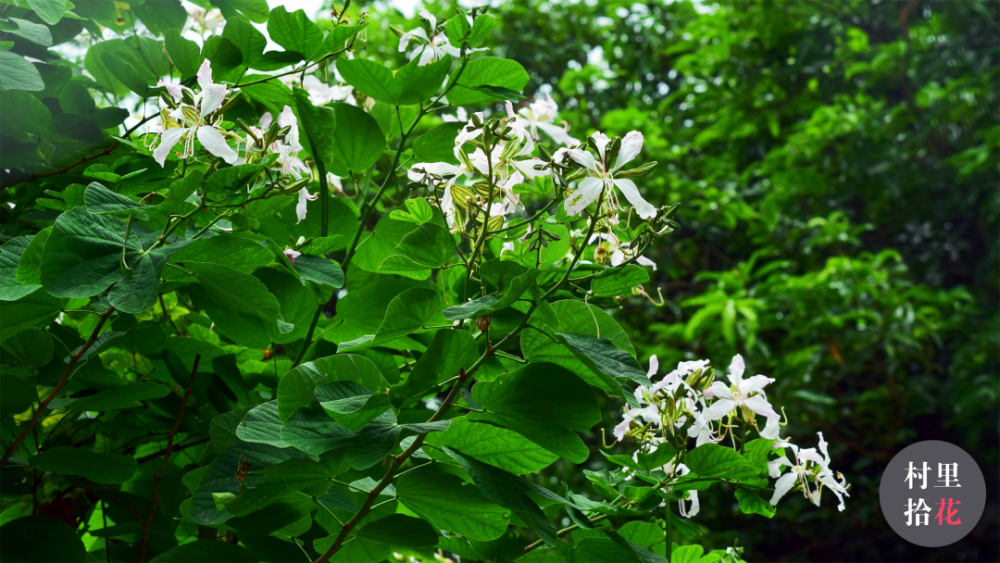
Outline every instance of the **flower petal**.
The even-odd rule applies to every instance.
[[[183,136],[189,129],[178,127],[167,129],[161,134],[160,143],[153,153],[154,158],[163,168],[165,165],[165,160],[174,146],[180,141]]]
[[[627,134],[622,141],[620,150],[613,167],[613,171],[617,171],[622,167],[636,158],[641,152],[643,144],[643,135],[637,131],[632,131]]]
[[[535,169],[535,165],[542,165],[547,164],[543,160],[535,158],[516,161],[511,161],[510,164],[525,176],[529,178],[535,178],[548,175],[550,170],[539,170]]]
[[[769,417],[766,422],[765,427],[761,432],[761,436],[766,439],[775,440],[779,438],[780,428],[779,423],[781,419]]]
[[[732,360],[729,369],[728,378],[733,385],[739,386],[742,380],[742,376],[745,370],[745,364],[741,355],[737,354]]]
[[[211,85],[203,89],[201,96],[200,109],[200,115],[204,117],[219,109],[222,105],[229,90],[225,86],[221,85]]]
[[[720,397],[726,399],[733,400],[733,396],[729,387],[720,381],[714,381],[709,388],[704,391],[705,398],[710,399],[714,397]]]
[[[606,148],[610,140],[605,134],[601,132],[597,132],[590,136],[594,139],[596,146],[597,150],[601,158],[603,163],[605,159],[605,154]]]
[[[208,58],[206,58],[197,72],[197,80],[202,89],[205,90],[214,84],[212,77],[212,71],[211,64]]]
[[[774,382],[774,379],[761,375],[757,375],[742,381],[740,385],[740,389],[744,396],[748,396],[763,389],[767,384]]]
[[[603,183],[599,178],[589,177],[581,181],[576,189],[565,202],[565,209],[568,215],[575,216],[585,209],[589,204],[597,199],[603,188]]]
[[[572,160],[592,171],[597,172],[601,172],[594,157],[589,152],[579,149],[568,149],[566,152]]]
[[[622,416],[624,418],[622,422],[614,427],[613,433],[618,441],[624,441],[625,435],[629,428],[633,419],[628,413]]]
[[[706,410],[704,412],[705,419],[709,421],[719,420],[728,414],[734,409],[736,405],[735,401],[727,399],[719,399]]]
[[[201,126],[197,132],[197,137],[205,149],[210,153],[221,158],[229,164],[234,164],[238,158],[238,154],[230,148],[222,134],[212,126]]]
[[[535,125],[547,134],[557,143],[569,146],[579,145],[580,141],[568,134],[568,132],[562,127],[546,122],[538,122]]]
[[[298,200],[296,207],[297,224],[306,218],[307,214],[307,204],[310,199],[310,195],[307,189],[304,187],[299,191]]]
[[[653,219],[656,215],[656,208],[647,202],[640,194],[634,182],[628,179],[615,179],[614,183],[627,199],[633,206],[638,214],[643,219]]]
[[[278,124],[280,128],[290,127],[290,131],[285,138],[285,142],[289,145],[296,151],[301,150],[298,122],[296,117],[291,107],[286,105],[278,116]]]
[[[650,377],[657,373],[659,366],[658,358],[656,355],[652,355],[649,360],[649,368],[647,374],[648,377]]]
[[[779,418],[779,417],[770,404],[763,396],[757,395],[743,400],[743,404],[749,408],[754,412],[768,418]]]
[[[789,492],[796,482],[796,474],[792,471],[781,476],[775,483],[775,491],[769,503],[775,507],[782,497]]]

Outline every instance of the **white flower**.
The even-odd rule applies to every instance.
[[[834,479],[832,471],[829,467],[830,460],[825,439],[820,431],[819,435],[819,448],[824,456],[820,457],[815,448],[801,449],[787,441],[775,441],[773,446],[792,450],[795,461],[791,462],[785,455],[768,463],[768,470],[771,478],[778,478],[770,503],[774,506],[797,484],[801,487],[804,496],[818,506],[820,502],[821,485],[825,485],[831,489],[839,500],[838,509],[842,512],[845,508],[843,496],[849,496],[846,487],[846,482],[841,475],[840,482]],[[782,475],[780,469],[786,465],[792,470]],[[809,484],[813,482],[816,486],[815,491]]]
[[[624,441],[625,435],[629,429],[629,428],[634,418],[627,412],[623,414],[623,421],[614,427],[613,431],[614,435],[619,442]]]
[[[581,149],[566,149],[564,154],[587,169],[590,175],[579,183],[577,188],[566,201],[565,208],[569,215],[578,215],[604,191],[609,191],[607,198],[615,203],[615,208],[619,208],[613,188],[617,187],[634,207],[641,218],[650,219],[656,216],[656,209],[641,196],[634,182],[626,178],[614,178],[615,173],[638,156],[643,144],[643,135],[637,131],[632,131],[626,135],[622,141],[620,150],[613,166],[607,162],[606,149],[610,139],[602,133],[593,134],[601,161],[597,162],[590,153]],[[562,148],[556,154],[561,156]]]
[[[306,218],[307,214],[307,202],[317,200],[318,196],[314,194],[310,194],[304,186],[299,192],[298,197],[298,201],[296,206],[297,224]]]
[[[411,40],[417,41],[418,46],[411,50],[407,57],[411,60],[419,56],[418,66],[424,66],[441,59],[448,55],[457,57],[462,55],[462,50],[452,46],[445,33],[435,34],[431,39],[421,26],[400,36],[399,52],[405,52]],[[433,33],[437,25],[436,17],[423,8],[419,13],[420,17],[428,21],[429,26]],[[469,52],[484,51],[485,47],[478,49],[470,49]]]
[[[166,159],[173,147],[184,139],[184,148],[181,159],[193,154],[193,142],[195,137],[208,152],[230,164],[237,163],[238,153],[230,148],[225,138],[226,131],[211,124],[206,117],[220,108],[229,92],[225,86],[213,83],[210,60],[206,59],[197,73],[198,82],[201,87],[200,93],[194,95],[195,107],[184,104],[180,105],[164,119],[163,127],[165,128],[160,137],[160,144],[153,152],[154,159],[163,167]],[[157,85],[166,87],[171,96],[178,100],[182,98],[185,87],[177,85],[171,85],[161,82]]]
[[[565,128],[554,124],[558,108],[550,94],[546,93],[545,97],[537,99],[530,104],[518,111],[525,119],[533,137],[538,140],[538,130],[540,129],[550,136],[557,143],[571,146],[579,145],[580,141],[570,136]]]
[[[349,86],[331,86],[320,81],[315,75],[310,75],[303,78],[302,85],[308,92],[312,103],[317,106],[323,105],[333,102],[342,102],[357,106],[356,100],[353,95],[353,87]]]
[[[779,417],[763,394],[762,389],[774,380],[760,374],[745,380],[742,377],[745,367],[742,356],[736,354],[730,366],[728,378],[732,385],[728,387],[721,381],[714,382],[704,393],[705,398],[718,398],[705,413],[705,417],[710,421],[720,419],[739,406],[745,406],[754,412],[770,419]]]

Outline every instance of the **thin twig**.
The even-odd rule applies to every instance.
[[[33,415],[31,420],[22,432],[11,444],[6,450],[0,463],[0,469],[6,467],[8,461],[11,456],[23,442],[25,438],[29,435],[39,422],[48,405],[56,398],[68,382],[69,378],[80,359],[90,348],[98,338],[100,332],[106,321],[115,309],[111,307],[102,314],[101,318],[87,341],[71,358],[59,381],[49,394],[39,403],[38,408]]]
[[[144,563],[147,554],[150,529],[157,509],[161,501],[158,491],[159,485],[173,450],[173,441],[183,419],[185,408],[190,396],[200,360],[200,353],[195,357],[188,385],[183,396],[177,417],[168,435],[166,448],[163,459],[153,479],[153,497],[146,518],[142,523],[143,527],[143,532],[140,545],[139,563]]]

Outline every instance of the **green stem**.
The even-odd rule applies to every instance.
[[[291,367],[294,368],[298,366],[302,360],[307,350],[312,343],[312,338],[320,316],[322,313],[325,303],[319,305],[317,308],[304,341],[301,349],[294,360]]]
[[[573,269],[580,259],[587,244],[594,232],[597,222],[597,215],[591,215],[590,220],[590,224],[588,232],[583,240],[579,251],[574,253],[574,257],[569,267],[564,275],[557,284],[548,290],[542,297],[543,300],[553,293],[566,283],[570,277]],[[597,210],[599,211],[604,199],[604,193],[602,190],[597,202]]]
[[[672,512],[670,507],[669,494],[669,487],[668,490],[668,497],[665,509],[665,517],[666,521],[665,525],[666,533],[666,557],[667,563],[669,563],[672,557]]]

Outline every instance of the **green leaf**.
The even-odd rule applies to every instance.
[[[22,91],[41,91],[45,89],[45,85],[38,71],[33,64],[22,57],[9,51],[3,50],[0,54],[0,89]]]
[[[169,30],[164,33],[164,41],[167,52],[174,64],[180,72],[183,78],[187,78],[195,75],[203,61],[200,48],[197,43],[183,37],[179,30]]]
[[[96,110],[96,105],[93,96],[85,85],[77,82],[69,82],[65,87],[59,97],[60,105],[61,109],[65,112],[84,117],[91,115]]]
[[[222,524],[234,516],[228,509],[217,510],[213,494],[231,494],[236,498],[242,493],[240,483],[235,476],[235,472],[240,466],[242,460],[249,462],[251,471],[244,482],[244,487],[251,489],[259,484],[265,477],[260,471],[289,459],[310,457],[294,448],[278,448],[266,444],[250,443],[241,443],[234,446],[219,456],[212,462],[192,498],[190,514],[195,521],[207,525]]]
[[[735,491],[735,495],[738,501],[741,512],[748,514],[757,514],[769,518],[773,517],[776,511],[775,507],[760,497],[756,491],[744,487],[740,487]]]
[[[513,430],[539,445],[575,463],[581,463],[589,457],[589,450],[575,432],[585,432],[602,420],[593,393],[586,383],[571,373],[551,364],[530,364],[520,369],[506,374],[491,382],[479,382],[473,388],[473,397],[487,412],[469,414],[470,420],[493,423]]]
[[[5,32],[21,37],[41,46],[48,47],[52,45],[52,36],[48,27],[27,20],[16,18],[8,18],[7,22],[11,23],[17,26],[15,29],[5,30]]]
[[[132,66],[128,60],[117,57],[115,54],[105,52],[102,56],[102,61],[111,74],[130,90],[142,96],[144,95],[148,87],[148,83],[146,79],[136,68]]]
[[[63,475],[78,475],[99,484],[118,484],[129,480],[139,468],[135,459],[127,456],[108,453],[98,453],[82,448],[60,446],[49,449],[45,449],[41,454],[29,456],[29,464],[37,469]]]
[[[153,2],[145,2],[141,4],[130,4],[131,8],[147,28],[155,35],[165,35],[171,31],[177,31],[182,30],[189,16],[179,0],[158,0]]]
[[[346,103],[336,103],[331,105],[335,115],[335,128],[331,140],[333,144],[329,149],[329,170],[339,176],[349,176],[354,172],[364,172],[376,163],[386,148],[385,138],[378,124],[372,116],[362,109]]]
[[[447,320],[455,320],[490,315],[502,310],[512,305],[534,284],[539,272],[538,270],[531,269],[512,279],[502,297],[486,296],[465,304],[448,308],[442,313]]]
[[[641,284],[648,283],[649,279],[648,274],[645,269],[634,264],[629,264],[623,267],[610,269],[603,272],[592,281],[591,290],[595,296],[617,296],[623,294],[632,288]]]
[[[242,55],[242,65],[249,67],[261,56],[267,43],[266,37],[248,21],[240,17],[227,20],[222,36],[235,45]]]
[[[35,385],[27,379],[23,379],[11,374],[0,374],[0,407],[6,413],[17,414],[25,411],[38,401],[38,394]],[[9,343],[4,343],[5,347]]]
[[[299,493],[292,493],[272,503],[266,504],[266,511],[252,512],[244,516],[239,516],[228,521],[227,526],[234,528],[239,534],[258,536],[265,536],[274,533],[307,517],[317,506],[310,496]],[[227,506],[227,510],[233,510],[238,503],[244,499],[237,500]],[[309,460],[288,460],[315,465],[319,465]],[[326,473],[322,473],[315,476],[320,479],[312,481],[321,483]],[[258,484],[257,489],[268,486],[263,484]],[[282,466],[280,464],[268,469],[272,470]],[[244,508],[240,513],[246,513]]]
[[[298,408],[307,407],[313,403],[317,387],[340,381],[352,381],[371,391],[381,392],[390,386],[373,362],[364,356],[344,354],[333,356],[301,364],[284,375],[278,385],[277,396],[280,419],[286,422]]]
[[[322,285],[326,285],[336,288],[341,288],[344,284],[344,272],[335,261],[319,256],[315,256],[303,254],[296,258],[294,265],[295,270],[300,274],[303,279]]]
[[[702,478],[715,478],[733,480],[753,478],[758,475],[757,469],[733,449],[711,443],[706,443],[688,452],[684,459],[685,463],[693,473]]]
[[[328,109],[316,107],[310,102],[308,92],[296,87],[293,92],[294,104],[300,126],[304,130],[310,151],[314,157],[320,159],[329,165],[333,163],[337,157],[333,154],[336,141],[334,137],[336,129],[336,121],[334,112]]]
[[[186,266],[193,270],[195,275],[217,306],[239,317],[251,316],[259,318],[269,325],[275,323],[280,313],[280,306],[277,300],[258,279],[223,265],[200,262],[187,262]]]
[[[538,506],[526,493],[526,491],[537,492],[538,487],[531,488],[529,483],[518,477],[468,456],[458,450],[447,447],[443,450],[462,466],[485,497],[503,507],[511,510],[534,531],[548,545],[554,545],[557,540],[555,528]]]
[[[367,335],[353,341],[343,343],[338,349],[338,353],[342,353],[352,350],[362,350],[383,344],[410,333],[419,331],[425,323],[435,316],[440,310],[441,297],[433,290],[425,288],[413,288],[405,291],[391,301],[381,324],[375,335]]]
[[[16,334],[3,342],[3,348],[21,363],[30,367],[39,368],[45,366],[52,360],[54,353],[54,340],[49,334],[38,328],[30,328]]]
[[[473,336],[469,332],[450,330],[438,330],[424,354],[420,357],[403,385],[395,387],[390,391],[390,397],[394,403],[408,406],[417,402],[423,395],[440,382],[460,374],[460,368],[470,368],[479,356],[478,347]]]
[[[437,545],[438,537],[434,529],[426,521],[401,514],[393,514],[364,525],[357,533],[359,537],[375,541],[379,541],[401,547],[409,547],[414,548],[429,547]]]
[[[482,44],[489,35],[495,25],[495,20],[493,16],[486,14],[477,17],[474,21],[471,31],[468,36],[467,41],[471,47],[475,48]]]
[[[213,0],[212,4],[220,9],[225,18],[228,20],[239,15],[254,23],[264,23],[268,20],[269,14],[269,9],[266,0]]]
[[[3,320],[0,324],[0,342],[3,342],[24,330],[35,327],[45,327],[57,317],[62,307],[62,301],[42,291],[36,291],[22,297],[16,301],[0,301],[0,316]]]
[[[286,448],[290,445],[281,439],[282,421],[278,413],[278,403],[275,399],[257,406],[247,412],[236,429],[236,435],[241,441],[265,444],[279,448]]]
[[[317,57],[331,53],[337,52],[341,52],[346,49],[351,45],[351,40],[367,26],[367,21],[362,24],[353,26],[347,25],[340,25],[330,30],[319,50],[315,55]]]
[[[273,41],[287,50],[302,54],[305,59],[309,60],[321,45],[324,39],[323,34],[301,9],[290,13],[281,5],[271,10],[267,25],[268,35]]]
[[[390,212],[390,216],[397,221],[402,221],[411,222],[419,225],[427,223],[434,219],[434,214],[433,209],[425,198],[414,198],[405,200],[406,211],[401,208],[394,209]]]
[[[483,104],[505,99],[487,87],[500,88],[520,92],[528,82],[529,76],[522,66],[513,60],[490,57],[483,57],[469,62],[459,77],[457,69],[452,75],[451,80],[455,85],[448,95],[449,102],[453,105],[462,105]]]
[[[330,416],[339,424],[350,430],[358,430],[386,411],[390,408],[388,396],[384,394],[372,394],[358,385],[358,391],[363,391],[363,393],[353,397],[331,401],[324,401],[320,403]]]
[[[419,162],[445,162],[456,165],[460,163],[454,153],[455,139],[465,124],[460,122],[445,122],[435,127],[423,134],[414,141],[413,148],[415,159]]]
[[[151,382],[145,382],[125,385],[82,398],[72,399],[65,403],[60,407],[73,411],[105,411],[141,407],[140,401],[163,398],[170,393],[169,389],[163,385]]]
[[[615,541],[608,537],[587,537],[580,540],[574,548],[574,561],[578,563],[601,563],[611,561],[626,563],[641,563],[639,556],[630,548]]]
[[[27,2],[30,7],[42,21],[50,25],[55,25],[62,19],[66,11],[66,0],[28,0]]]
[[[530,441],[514,431],[488,424],[476,423],[464,417],[452,420],[452,424],[445,433],[426,437],[426,442],[441,447],[447,446],[459,450],[472,457],[499,468],[518,475],[536,472],[554,463],[558,456]]]
[[[652,452],[648,453],[638,453],[638,467],[645,471],[651,471],[665,465],[673,459],[675,455],[675,450],[673,446],[668,443],[664,442],[657,445],[656,449]]]
[[[15,301],[39,289],[41,285],[21,285],[16,279],[16,273],[20,259],[30,243],[32,237],[17,237],[9,240],[0,247],[0,301]]]
[[[419,60],[415,59],[400,69],[395,75],[385,66],[370,60],[361,58],[350,60],[343,57],[337,60],[337,68],[346,82],[377,101],[391,105],[414,105],[430,99],[440,88],[451,67],[451,57],[447,56],[441,60],[424,66],[419,66]]]
[[[16,281],[23,285],[41,285],[41,280],[40,271],[42,254],[44,246],[52,230],[52,227],[46,227],[34,235],[20,257],[17,268]]]
[[[248,274],[261,267],[271,264],[274,260],[274,256],[268,248],[254,240],[230,235],[220,235],[197,239],[171,255],[171,263],[185,264],[189,261],[201,263],[209,263],[227,267],[233,270]],[[177,270],[172,269],[167,271],[167,279],[178,278],[187,275]]]
[[[561,340],[588,369],[596,377],[601,378],[602,388],[612,396],[619,396],[628,395],[627,391],[623,393],[621,382],[630,381],[649,387],[651,383],[636,359],[627,352],[617,347],[609,340],[588,335],[582,335],[566,333],[555,333],[556,338]]]
[[[88,554],[80,537],[71,526],[61,520],[46,516],[28,516],[15,519],[0,526],[0,541],[4,561],[39,562],[84,563],[88,561]]]
[[[199,539],[167,551],[150,560],[150,563],[257,563],[258,559],[253,553],[241,546],[216,540]]]
[[[51,112],[38,98],[26,92],[20,91],[5,91],[0,94],[0,119],[4,121],[7,133],[25,142],[29,140],[23,133],[29,133],[38,137],[42,137],[50,134],[49,130],[52,120]],[[0,51],[0,69],[5,73],[9,71],[8,61],[5,57],[6,51]],[[0,74],[0,80],[4,79],[4,74]]]
[[[394,77],[394,85],[396,93],[395,105],[416,105],[432,98],[440,89],[452,66],[452,60],[450,56],[445,56],[441,60],[419,67],[419,59],[414,59],[398,70]]]
[[[405,474],[395,483],[396,493],[400,501],[408,508],[432,523],[436,529],[441,529],[481,541],[488,541],[500,537],[507,529],[510,511],[494,503],[485,497],[477,490],[469,486],[463,486],[462,480],[454,475],[427,468]]]
[[[425,222],[403,237],[401,241],[396,246],[396,250],[402,254],[398,256],[404,256],[422,268],[438,268],[445,264],[454,253],[456,246],[453,236],[447,228],[431,222]]]
[[[135,215],[141,218],[145,217],[141,210],[146,206],[127,197],[106,188],[98,182],[92,182],[87,187],[84,193],[84,201],[88,211],[94,215],[106,214]]]

